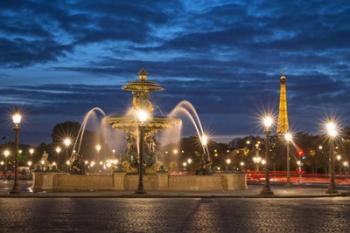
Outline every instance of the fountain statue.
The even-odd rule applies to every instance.
[[[141,109],[147,112],[151,117],[144,125],[145,141],[146,146],[145,149],[146,154],[145,161],[147,167],[151,167],[153,171],[156,171],[158,166],[157,161],[159,151],[158,149],[159,145],[156,139],[156,133],[161,130],[177,126],[181,124],[181,120],[174,117],[154,116],[154,107],[149,98],[152,92],[162,91],[164,89],[158,84],[148,80],[148,75],[146,71],[142,69],[139,73],[139,79],[128,83],[122,87],[123,91],[131,91],[133,96],[131,109],[123,116],[109,116],[106,120],[113,128],[123,130],[126,134],[127,148],[125,161],[126,159],[133,167],[138,163],[137,158],[137,150],[138,128],[140,123],[135,116],[136,111]]]

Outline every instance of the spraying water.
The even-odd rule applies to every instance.
[[[198,137],[201,141],[201,142],[205,141],[202,139],[207,139],[207,137],[204,132],[203,129],[199,116],[196,110],[192,104],[188,101],[186,100],[182,100],[184,101],[179,102],[174,108],[168,115],[170,117],[178,116],[179,114],[183,114],[190,119],[190,120],[196,131]],[[206,143],[201,143],[203,150],[204,151],[209,154],[208,145],[207,147]]]
[[[82,142],[86,128],[87,123],[88,123],[90,118],[92,117],[96,117],[96,113],[100,113],[104,118],[106,116],[105,112],[100,108],[99,107],[95,107],[86,113],[81,124],[81,126],[79,130],[75,141],[73,146],[73,150],[75,150],[79,155]]]

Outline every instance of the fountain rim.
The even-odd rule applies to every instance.
[[[182,124],[182,120],[178,118],[169,117],[163,116],[157,116],[153,117],[147,122],[143,124],[145,128],[149,128],[162,129],[174,127],[179,125]],[[140,126],[140,125],[139,121],[131,116],[121,116],[115,115],[113,116],[108,116],[106,120],[106,122],[112,126],[113,128],[117,128],[121,129],[126,128],[134,128]],[[121,126],[115,126],[119,124]]]
[[[146,80],[134,80],[136,81],[132,81],[126,84],[122,87],[122,90],[127,91],[154,91],[152,92],[158,91],[162,91],[165,89],[158,84],[152,81]]]

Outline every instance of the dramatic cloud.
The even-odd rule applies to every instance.
[[[317,121],[329,111],[337,111],[345,121],[349,121],[350,94],[348,94],[350,65],[350,4],[346,1],[262,1],[258,0],[248,1],[95,1],[42,1],[31,0],[27,1],[0,1],[0,76],[2,96],[0,100],[1,117],[5,119],[9,110],[19,105],[28,113],[28,129],[36,131],[35,137],[24,136],[32,143],[47,139],[52,126],[59,120],[79,120],[90,107],[100,106],[108,112],[121,113],[126,109],[130,99],[129,94],[119,90],[122,84],[136,77],[138,70],[143,67],[149,71],[150,77],[163,85],[167,90],[152,97],[165,113],[184,98],[193,103],[202,117],[204,124],[216,135],[237,135],[257,133],[255,119],[257,111],[269,105],[276,109],[278,100],[279,76],[283,71],[288,76],[288,93],[291,122],[295,129],[313,132],[317,131]],[[40,129],[36,129],[36,122],[44,122]],[[1,127],[7,127],[7,121],[2,120]]]

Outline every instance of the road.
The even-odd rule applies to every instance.
[[[210,198],[166,199],[117,199],[99,198],[95,199],[89,198],[0,198],[0,231],[9,233],[16,232],[28,233],[55,232],[92,232],[96,233],[105,232],[208,232],[293,232],[297,233],[304,232],[350,232],[350,198],[336,198],[292,199],[257,199],[253,198],[245,199]]]

